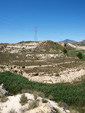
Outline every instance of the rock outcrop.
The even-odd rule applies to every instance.
[[[0,86],[0,96],[6,95],[5,96],[9,94],[4,85],[3,86],[3,82]]]

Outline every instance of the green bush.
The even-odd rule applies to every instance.
[[[67,50],[64,48],[63,50],[64,54],[67,54]]]
[[[83,56],[81,52],[78,52],[77,55],[78,58],[81,59],[83,58]]]

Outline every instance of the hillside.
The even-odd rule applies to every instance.
[[[84,40],[80,42],[79,41],[79,45],[85,45],[85,40]]]
[[[37,53],[43,52],[47,52],[45,53],[49,52],[52,53],[60,51],[62,51],[63,47],[57,43],[52,41],[44,41],[36,42],[32,42],[28,41],[30,42],[22,42],[15,44],[6,44],[0,45],[0,49],[4,52],[8,51],[10,53],[16,53],[21,52],[25,52],[25,51],[29,53],[32,52],[39,52]]]
[[[50,41],[43,41],[39,42],[39,46],[38,44],[37,48],[35,48],[36,53],[37,52],[41,52],[52,53],[57,53],[62,52],[63,48],[62,46],[55,42],[48,40]]]
[[[25,93],[34,91],[44,93],[45,97],[46,98],[51,99],[59,103],[61,101],[67,103],[71,110],[76,109],[73,111],[77,110],[80,113],[79,110],[84,112],[85,99],[83,95],[84,95],[85,77],[85,51],[84,46],[75,46],[77,45],[71,43],[57,42],[46,40],[47,41],[33,42],[29,41],[17,43],[15,44],[1,44],[0,47],[0,84],[3,82],[7,89],[12,95],[16,94],[16,98],[18,93],[23,93],[21,92],[25,91]],[[78,53],[82,53],[82,59],[80,59],[77,55]],[[74,112],[72,111],[72,113],[76,113]],[[63,113],[65,112],[61,112],[59,113]]]
[[[21,92],[27,93],[26,95],[30,95],[29,92],[32,94],[33,93],[36,97],[36,93],[37,93],[37,96],[41,95],[41,97],[45,98],[45,97],[51,100],[53,100],[57,102],[58,104],[62,99],[62,102],[67,103],[68,107],[69,105],[69,110],[74,108],[70,108],[70,106],[75,106],[79,111],[83,111],[85,110],[81,107],[84,107],[85,103],[85,97],[84,93],[85,89],[84,90],[85,84],[85,77],[81,83],[78,83],[74,85],[68,83],[56,84],[45,84],[34,82],[32,82],[23,77],[19,75],[8,72],[3,72],[5,73],[0,73],[0,83],[2,83],[3,82],[6,87],[6,88],[12,95],[14,94],[23,93]],[[62,110],[63,112],[58,112],[60,113],[64,113],[64,111]],[[75,113],[74,110],[72,113]],[[57,109],[59,110],[62,108]],[[27,97],[30,98],[29,96]],[[55,113],[57,112],[52,112]],[[80,113],[82,112],[77,112]],[[36,92],[34,91],[38,91]],[[47,113],[46,111],[45,113]],[[70,113],[72,112],[68,112]],[[10,97],[9,98],[10,100]]]
[[[73,51],[75,52],[75,48],[70,45],[73,45],[69,43],[65,45],[65,43],[59,42],[61,43],[57,43],[52,41],[41,41],[39,42],[24,42],[15,44],[1,45],[0,58],[0,70],[1,72],[8,71],[12,71],[10,72],[21,74],[26,77],[30,80],[39,82],[50,83],[55,83],[68,82],[72,82],[76,80],[81,80],[81,77],[85,74],[84,67],[85,63],[80,60],[76,55],[77,54],[72,54],[72,50]],[[74,74],[75,76],[73,77],[72,75]],[[66,52],[68,53],[65,53]],[[84,55],[84,52],[83,53]],[[78,74],[79,73],[81,74]]]

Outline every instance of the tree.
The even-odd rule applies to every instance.
[[[66,45],[68,44],[64,43],[64,47],[68,46]]]
[[[77,55],[78,58],[81,59],[83,58],[83,56],[81,52],[78,52]]]
[[[67,50],[64,48],[63,50],[64,54],[67,54]]]

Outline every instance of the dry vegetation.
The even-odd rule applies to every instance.
[[[16,44],[6,44],[0,45],[0,72],[10,71],[11,72],[1,73],[0,74],[0,83],[6,83],[4,84],[8,87],[7,88],[11,94],[15,94],[19,93],[23,91],[27,91],[29,88],[31,91],[36,90],[37,92],[41,92],[41,94],[44,93],[45,97],[50,98],[48,99],[54,100],[58,102],[62,100],[64,102],[73,107],[74,105],[79,112],[79,108],[81,111],[78,113],[84,113],[85,101],[84,92],[85,88],[85,50],[79,50],[75,48],[74,49],[72,45],[61,43],[57,43],[50,41],[43,41],[39,42],[23,42]],[[23,105],[27,103],[28,101],[25,95],[21,95],[23,96],[20,99],[20,103]],[[33,103],[30,103],[29,109],[34,108],[37,106],[37,101],[33,101]],[[82,59],[79,59],[77,56],[78,52],[81,52],[82,54]],[[45,103],[48,101],[47,100],[43,98],[41,102]],[[41,84],[44,83],[51,83],[51,85],[49,84]],[[22,75],[27,78],[25,78],[19,75]],[[4,98],[2,98],[2,101],[5,101]],[[12,110],[10,110],[10,112],[15,112]],[[37,81],[35,82],[30,82],[32,81]],[[40,82],[41,83],[36,83],[36,82]],[[57,83],[58,84],[53,84],[53,83]],[[20,74],[18,75],[18,76],[15,74]],[[67,83],[70,82],[71,84]],[[11,73],[16,73],[14,74]],[[80,107],[81,104],[81,109]]]
[[[55,81],[54,83],[58,82],[56,81],[57,77],[59,78],[61,74],[61,72],[68,71],[65,74],[69,73],[68,70],[68,68],[70,72],[70,69],[73,73],[73,70],[75,75],[75,69],[79,69],[81,70],[84,66],[85,68],[85,62],[77,57],[76,54],[75,48],[72,47],[67,44],[64,44],[64,42],[62,47],[62,43],[57,43],[50,41],[42,41],[40,42],[23,42],[16,44],[4,44],[0,46],[1,47],[0,58],[0,71],[2,72],[6,71],[10,71],[14,73],[20,74],[26,77],[31,80],[35,81],[36,79],[39,83],[38,76],[41,77],[42,77],[42,81],[39,82],[44,82],[43,80],[45,76],[51,77],[52,76],[56,76]],[[52,84],[53,82],[52,79],[54,78],[47,78],[51,81]],[[84,53],[83,54],[85,53],[84,50],[80,52]],[[61,83],[64,80],[60,80]],[[46,80],[46,82],[47,82],[49,83],[50,82]],[[82,77],[82,75],[78,77]],[[85,74],[84,72],[83,75]],[[57,81],[59,82],[59,80]],[[68,80],[67,82],[69,82]]]

